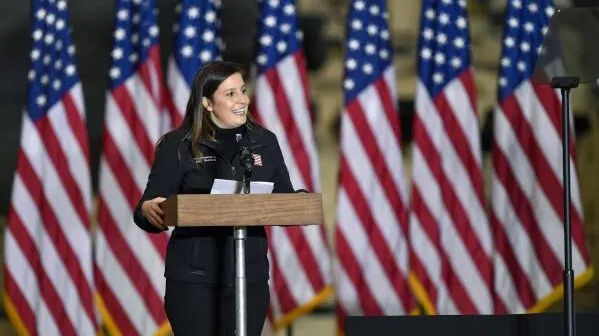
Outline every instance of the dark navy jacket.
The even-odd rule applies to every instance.
[[[141,228],[149,232],[160,232],[141,215],[141,205],[144,201],[158,197],[168,197],[173,194],[198,193],[209,193],[215,178],[241,181],[243,177],[243,168],[240,161],[240,153],[235,153],[232,157],[224,152],[224,148],[218,143],[205,140],[200,141],[200,149],[203,155],[201,160],[193,157],[191,150],[191,140],[187,131],[178,129],[167,133],[157,146],[155,158],[144,193],[134,213],[134,221]],[[165,270],[166,279],[197,283],[232,286],[234,282],[234,245],[232,227],[197,227],[187,228],[179,227],[174,229],[168,243]],[[242,138],[239,144],[250,148],[252,152],[260,156],[261,165],[254,165],[251,180],[275,182],[273,192],[293,192],[288,172],[276,137],[272,132],[257,126],[242,128]],[[267,281],[269,268],[267,253],[268,246],[264,227],[248,228],[248,237],[246,241],[246,274],[248,283]]]

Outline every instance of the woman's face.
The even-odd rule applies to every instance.
[[[241,73],[234,73],[224,80],[218,87],[214,93],[211,101],[205,98],[203,100],[204,108],[210,113],[210,117],[214,124],[220,128],[227,129],[239,127],[246,123],[249,103],[249,98],[246,92],[246,87]]]

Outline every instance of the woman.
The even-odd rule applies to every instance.
[[[195,75],[184,121],[179,128],[166,134],[157,145],[155,158],[144,193],[134,213],[135,223],[145,231],[158,233],[166,230],[160,205],[169,195],[180,193],[209,193],[215,178],[242,181],[244,169],[240,157],[240,146],[251,148],[253,153],[261,157],[252,169],[252,180],[274,182],[273,192],[294,192],[292,187],[279,145],[274,134],[256,124],[248,113],[249,100],[241,69],[233,63],[219,61],[208,64]],[[165,309],[175,335],[235,335],[234,246],[232,227],[180,227],[173,231],[168,244],[165,268],[166,285]],[[260,335],[269,303],[267,244],[264,227],[248,228],[246,244],[247,304],[247,335]]]

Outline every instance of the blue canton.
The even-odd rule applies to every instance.
[[[112,65],[109,71],[109,75],[111,83],[111,90],[120,85],[136,71],[140,64],[145,62],[149,54],[150,49],[158,43],[159,29],[157,25],[157,11],[154,0],[117,0],[116,7],[115,27],[113,33],[114,42],[112,52],[111,50]]]
[[[428,91],[430,96],[434,98],[441,92],[448,83],[470,67],[471,63],[470,54],[470,39],[468,29],[468,21],[465,0],[424,0],[421,18],[421,27],[418,52],[418,67],[420,79]]]
[[[184,0],[176,6],[175,10],[179,18],[179,22],[174,25],[175,38],[174,55],[177,67],[190,87],[195,72],[205,64],[213,60],[217,60],[221,58],[221,54],[224,49],[224,44],[220,36],[220,31],[221,23],[220,16],[221,0]]]
[[[500,64],[499,78],[498,83],[498,100],[501,101],[508,96],[524,81],[529,80],[533,73],[535,64],[551,17],[555,11],[551,0],[522,1],[518,0],[510,0],[506,12],[506,24],[504,28],[504,34],[502,42],[503,48]]]
[[[75,51],[70,34],[69,17],[66,0],[52,1],[34,0],[32,4],[32,36],[31,65],[28,75],[29,82],[28,87],[28,96],[27,111],[30,117],[34,121],[46,114],[49,108],[62,98],[79,80],[75,63]]]
[[[385,5],[385,0],[355,0],[351,3],[348,15],[346,31],[347,38],[345,63],[345,72],[343,84],[345,94],[344,98],[346,103],[350,101],[368,86],[374,83],[392,63],[392,48],[388,26],[388,15]]]
[[[258,43],[256,59],[258,74],[261,74],[275,65],[287,56],[292,54],[301,49],[303,37],[298,25],[296,13],[295,0],[263,0],[261,8],[261,14],[258,31]]]

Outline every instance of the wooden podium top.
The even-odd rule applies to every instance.
[[[264,226],[319,225],[323,223],[323,215],[321,193],[277,193],[272,194],[178,194],[170,197],[162,203],[162,207],[165,211],[165,225],[170,226],[188,227],[197,226]]]

